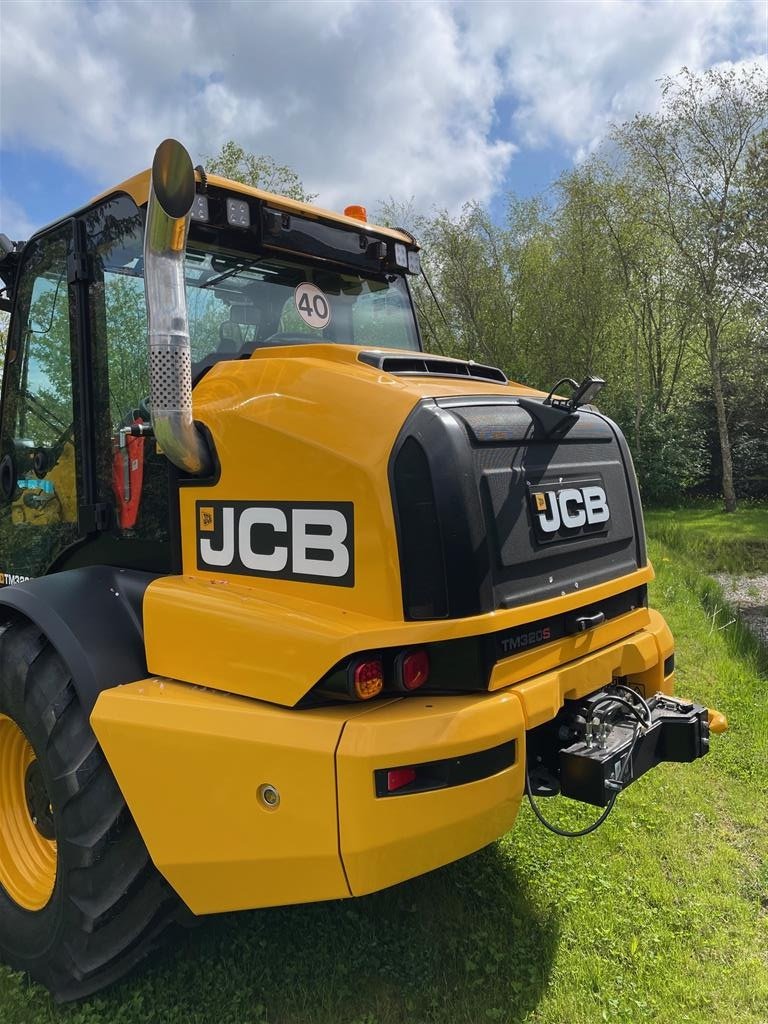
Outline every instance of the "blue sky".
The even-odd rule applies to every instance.
[[[436,206],[456,212],[463,202],[477,198],[502,217],[505,193],[534,194],[598,146],[610,124],[656,106],[659,77],[686,65],[698,71],[718,63],[767,60],[768,0],[677,0],[601,0],[527,3],[330,1],[322,3],[96,2],[5,2],[0,3],[0,231],[19,238],[150,163],[155,146],[166,134],[181,138],[197,161],[229,138],[294,167],[321,204],[337,209],[356,201],[373,208],[391,198],[426,211]]]

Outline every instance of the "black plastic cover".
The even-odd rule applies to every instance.
[[[646,564],[644,531],[636,479],[625,440],[618,427],[596,411],[584,410],[566,419],[560,429],[550,433],[513,398],[486,397],[427,400],[419,404],[406,422],[393,452],[391,476],[401,451],[410,439],[417,441],[424,453],[434,498],[435,533],[442,550],[447,598],[445,617],[459,617],[542,601],[625,576]],[[582,529],[543,533],[535,512],[535,499],[553,501],[560,491],[598,487],[605,495],[610,514],[606,522],[589,523]],[[409,550],[403,531],[402,499],[393,482],[406,618],[415,618],[408,596]]]
[[[143,633],[142,602],[147,587],[157,576],[151,574],[102,566],[94,566],[59,572],[0,589],[0,616],[3,608],[21,613],[40,628],[65,662],[83,707],[89,714],[102,690],[146,677],[147,671]]]

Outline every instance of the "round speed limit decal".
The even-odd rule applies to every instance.
[[[304,322],[311,328],[322,329],[328,325],[331,315],[330,305],[328,299],[318,287],[308,282],[304,282],[297,286],[294,293],[295,304],[298,313]]]

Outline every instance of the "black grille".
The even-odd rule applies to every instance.
[[[395,458],[394,477],[403,599],[406,616],[412,619],[428,619],[444,617],[447,613],[447,599],[444,562],[430,470],[424,450],[414,438],[408,437]]]
[[[507,379],[504,373],[498,368],[473,362],[436,357],[420,354],[406,354],[393,356],[378,352],[363,352],[358,355],[359,360],[391,374],[403,376],[419,376],[432,375],[444,377],[459,377],[505,384]]]

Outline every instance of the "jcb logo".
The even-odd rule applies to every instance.
[[[539,531],[545,535],[545,539],[554,539],[552,535],[563,529],[572,531],[609,522],[610,512],[605,492],[601,486],[568,487],[557,490],[538,491],[532,494],[534,521]]]
[[[200,570],[217,570],[238,574],[271,577],[346,586],[354,586],[353,504],[349,502],[330,504],[303,502],[290,503],[278,502],[197,502],[197,563]]]

